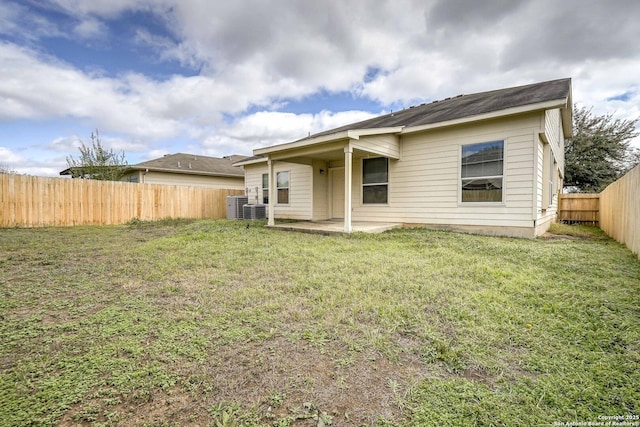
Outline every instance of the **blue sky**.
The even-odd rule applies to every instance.
[[[596,114],[612,113],[627,120],[640,116],[640,52],[638,48],[640,3],[634,0],[577,0],[465,1],[359,0],[345,1],[235,0],[231,2],[176,0],[3,0],[0,4],[0,169],[35,175],[55,176],[66,167],[66,156],[77,156],[79,141],[89,142],[92,130],[99,129],[103,146],[123,151],[130,165],[176,151],[215,156],[251,153],[254,148],[295,140],[309,134],[434,99],[572,76],[574,102],[591,107]]]

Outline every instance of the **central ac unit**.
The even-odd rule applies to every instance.
[[[227,219],[243,219],[243,207],[248,201],[248,196],[227,196]]]
[[[252,220],[265,219],[266,217],[266,205],[262,204],[245,204],[243,207],[243,213],[244,219]]]

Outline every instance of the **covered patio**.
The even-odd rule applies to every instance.
[[[294,231],[327,235],[344,234],[349,232],[345,231],[344,220],[324,220],[322,221],[301,221],[268,225],[268,227],[287,231]],[[402,223],[352,221],[351,226],[351,232],[376,233],[381,233],[392,229],[404,227]]]
[[[401,226],[400,224],[381,222],[372,223],[354,221],[352,217],[354,180],[354,161],[364,158],[382,158],[398,160],[400,156],[399,137],[402,127],[349,130],[319,135],[291,143],[253,150],[256,155],[266,159],[268,183],[268,226],[276,228],[295,229],[325,233],[378,232]],[[310,196],[310,205],[309,220],[295,225],[291,223],[276,224],[276,202],[279,198],[276,169],[278,161],[312,166],[312,170],[306,191]],[[387,204],[386,191],[383,201],[364,201],[361,203],[370,203]],[[384,167],[388,169],[388,163],[384,163]],[[290,203],[287,196],[285,204]],[[288,180],[285,186],[288,192]],[[323,206],[316,210],[314,206]]]

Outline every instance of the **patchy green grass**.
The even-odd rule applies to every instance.
[[[566,236],[589,239],[608,239],[608,237],[601,229],[594,227],[582,225],[571,225],[560,223],[552,223],[548,233],[555,236],[564,237]]]
[[[627,249],[593,229],[555,228],[554,233],[571,237],[529,240],[477,236],[416,229],[396,230],[379,235],[323,236],[268,230],[258,221],[164,221],[157,223],[137,222],[124,226],[0,230],[0,425],[123,425],[296,426],[551,425],[558,423],[598,421],[598,416],[640,416],[640,263]]]

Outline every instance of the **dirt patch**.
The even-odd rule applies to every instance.
[[[466,380],[482,383],[492,387],[495,381],[496,377],[492,374],[488,372],[484,369],[475,367],[470,367],[465,369],[462,375]]]
[[[402,409],[398,402],[410,385],[426,374],[425,368],[419,361],[408,355],[397,362],[391,362],[380,354],[369,352],[353,353],[344,348],[327,344],[321,347],[314,347],[303,341],[295,342],[279,337],[265,342],[231,348],[218,358],[217,363],[206,369],[207,377],[211,379],[218,402],[240,401],[257,409],[263,416],[280,418],[303,412],[311,407],[316,408],[318,412],[327,414],[333,418],[333,425],[357,425],[373,423],[380,418],[395,419],[402,417]]]
[[[85,399],[82,405],[67,412],[60,425],[89,425],[93,422],[108,422],[111,415],[118,425],[130,426],[163,422],[184,426],[208,425],[215,422],[214,408],[240,404],[242,411],[254,413],[262,422],[271,424],[287,418],[294,426],[316,426],[320,416],[330,419],[332,426],[356,426],[373,424],[381,418],[399,421],[404,417],[403,402],[410,387],[420,380],[432,375],[425,364],[412,354],[402,354],[394,362],[374,351],[351,352],[347,349],[330,343],[318,348],[304,341],[293,342],[283,337],[276,337],[265,341],[244,343],[225,348],[223,352],[212,354],[205,363],[184,365],[178,374],[182,379],[180,385],[171,390],[154,392],[150,395],[120,397],[121,402],[112,406],[105,405],[105,399]]]
[[[541,236],[542,239],[547,240],[591,240],[591,238],[586,236],[578,237],[580,236],[574,236],[562,234],[555,234],[547,232]]]

